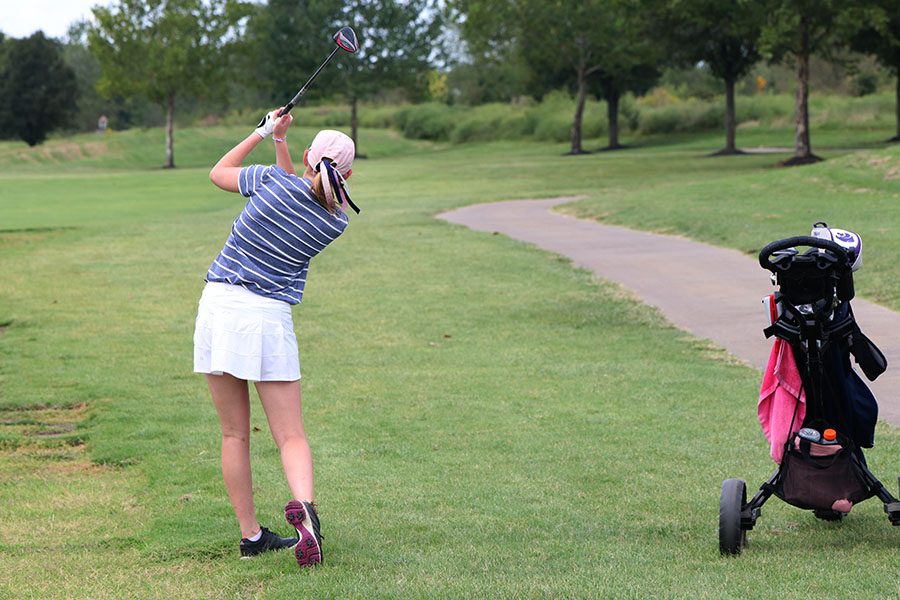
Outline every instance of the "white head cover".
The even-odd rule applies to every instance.
[[[814,225],[810,236],[829,240],[839,245],[847,251],[852,271],[858,270],[862,264],[862,246],[861,237],[856,233],[846,230],[837,228],[829,227],[824,222],[819,222]]]
[[[325,158],[330,159],[343,177],[347,177],[355,157],[355,147],[352,139],[345,134],[334,130],[322,130],[315,137],[310,146],[307,158],[310,166],[316,169],[318,164]]]

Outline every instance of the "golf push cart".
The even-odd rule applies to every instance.
[[[877,406],[874,396],[850,364],[851,353],[867,378],[872,381],[887,369],[886,361],[880,350],[859,330],[850,303],[854,296],[853,272],[861,265],[861,241],[857,234],[816,223],[810,236],[795,237],[772,242],[760,251],[759,264],[771,273],[777,291],[763,300],[769,312],[769,325],[763,333],[775,339],[761,394],[759,416],[779,468],[748,502],[745,481],[729,478],[722,483],[719,519],[719,546],[722,554],[740,554],[765,502],[774,494],[795,507],[812,511],[817,519],[841,521],[855,504],[877,495],[892,525],[900,526],[900,503],[868,469],[861,449],[873,447]]]

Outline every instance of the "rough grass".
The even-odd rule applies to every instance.
[[[771,156],[716,160],[701,157],[719,143],[711,138],[580,157],[562,157],[564,145],[501,143],[453,147],[419,147],[371,132],[373,160],[359,162],[352,189],[363,209],[344,238],[317,259],[302,307],[295,311],[304,377],[304,414],[315,457],[327,564],[311,572],[298,572],[288,553],[237,561],[237,530],[219,476],[217,422],[202,381],[191,373],[191,330],[203,275],[241,205],[239,198],[215,191],[205,179],[215,149],[244,131],[223,129],[219,138],[182,151],[193,168],[167,172],[134,168],[147,148],[129,145],[109,170],[81,158],[70,166],[48,159],[19,176],[6,169],[0,199],[0,273],[0,405],[4,413],[85,405],[75,428],[85,445],[42,448],[19,442],[0,453],[0,597],[396,597],[593,598],[896,597],[896,533],[875,501],[864,503],[841,525],[828,524],[773,500],[767,505],[744,555],[735,560],[718,556],[716,528],[720,482],[736,475],[758,486],[773,468],[754,413],[759,374],[666,324],[658,315],[560,259],[501,237],[479,234],[432,219],[439,211],[482,200],[584,194],[594,203],[618,192],[757,177],[773,194],[784,184]],[[257,505],[261,522],[285,531],[279,512],[288,492],[259,407],[254,405],[252,444]],[[869,465],[891,485],[900,443],[897,431],[881,425]],[[719,210],[741,203],[741,196],[721,193]]]
[[[510,103],[492,103],[475,106],[449,105],[432,102],[413,105],[360,105],[357,118],[363,127],[396,129],[408,138],[455,142],[517,140],[564,142],[569,140],[575,105],[574,99],[566,92],[552,92],[538,102],[522,98]],[[621,100],[619,122],[621,132],[644,136],[715,132],[723,129],[725,104],[723,95],[708,99],[678,97],[666,88],[658,88],[640,99],[627,95]],[[896,132],[895,93],[887,92],[858,97],[819,94],[814,90],[810,99],[810,123],[814,131],[831,130],[856,134],[875,129]],[[792,94],[765,93],[751,96],[739,95],[736,99],[736,117],[739,128],[791,129],[794,121],[794,99]],[[321,127],[350,127],[351,114],[349,106],[304,106],[294,112],[306,124]],[[605,102],[589,98],[584,109],[583,138],[593,138],[607,133],[607,108]],[[254,122],[261,110],[234,113],[222,119],[225,124],[236,125]]]

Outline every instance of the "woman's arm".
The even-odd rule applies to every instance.
[[[234,192],[239,192],[238,181],[242,162],[263,138],[254,132],[224,155],[211,170],[209,176],[211,181],[217,186],[225,191]]]
[[[289,174],[296,175],[296,171],[289,152],[288,146],[286,141],[287,131],[292,122],[293,118],[290,114],[280,118],[276,124],[273,131],[273,137],[275,142],[276,160],[276,165]]]
[[[261,140],[272,134],[276,127],[282,126],[285,119],[277,116],[280,107],[268,113],[254,132],[224,155],[210,171],[210,180],[221,189],[232,192],[239,192],[239,178],[242,162]],[[287,125],[282,128],[281,138],[290,124],[289,118]]]

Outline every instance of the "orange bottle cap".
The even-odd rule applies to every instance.
[[[829,428],[825,429],[822,436],[824,440],[829,441],[834,441],[836,438],[836,430]]]

